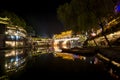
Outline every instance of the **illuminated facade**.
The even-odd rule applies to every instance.
[[[8,22],[7,24],[6,21],[2,21],[4,20],[4,17],[1,21],[1,17],[0,20],[0,31],[1,29],[0,34],[0,40],[1,44],[0,42],[0,48],[5,47],[23,47],[26,43],[27,39],[26,41],[27,33],[23,28],[19,26],[19,27],[14,25],[8,26]]]
[[[53,46],[59,46],[61,48],[72,48],[78,46],[79,36],[77,36],[73,37],[73,31],[71,30],[67,30],[69,31],[61,32],[61,34],[55,34],[53,37],[54,42],[53,40]]]
[[[13,27],[15,26],[11,27],[8,27],[7,25],[5,33],[5,47],[16,47],[14,46],[19,47],[21,47],[25,45],[26,41],[27,33],[23,28],[19,27],[19,29],[17,26]]]
[[[111,20],[108,24],[104,26],[104,33],[111,44],[113,46],[120,46],[119,44],[120,40],[120,27],[119,29],[120,23],[120,17],[116,17],[118,18]],[[108,43],[105,38],[103,34],[102,35],[102,30],[100,29],[98,30],[97,31],[97,35],[96,36],[98,37],[95,37],[92,39],[88,41],[88,45],[91,46],[96,46],[97,43],[98,46],[104,47],[108,47]],[[95,43],[96,41],[96,44]]]

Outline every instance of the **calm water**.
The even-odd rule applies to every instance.
[[[114,80],[107,71],[106,72],[105,66],[96,56],[88,57],[83,56],[79,55],[75,55],[67,53],[61,53],[59,49],[60,48],[44,47],[40,47],[38,48],[33,50],[31,49],[26,49],[8,50],[4,50],[0,51],[0,80],[27,80],[31,79],[33,80],[46,79],[50,78],[48,79],[71,79],[76,80],[74,79],[86,80],[84,79],[93,80]]]

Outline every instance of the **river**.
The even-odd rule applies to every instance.
[[[26,48],[22,49],[2,50],[0,52],[0,80],[26,80],[33,79],[31,80],[48,79],[67,79],[71,79],[76,80],[74,79],[86,80],[84,79],[91,80],[114,80],[114,78],[110,76],[110,75],[106,69],[104,63],[101,61],[95,56],[86,57],[84,56],[79,55],[75,55],[68,53],[61,53],[57,48],[49,47],[39,47],[33,50],[33,49]]]

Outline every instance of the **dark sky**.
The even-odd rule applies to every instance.
[[[6,9],[14,12],[19,16],[23,17],[23,20],[24,18],[27,22],[28,23],[34,27],[35,31],[39,34],[43,36],[48,36],[54,34],[59,33],[65,29],[62,28],[64,28],[62,24],[57,18],[56,15],[56,11],[59,5],[61,5],[65,3],[65,2],[69,2],[72,0],[2,0],[0,3],[0,9]]]

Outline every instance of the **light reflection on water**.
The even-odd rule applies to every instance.
[[[23,71],[26,66],[30,66],[25,64],[27,63],[27,60],[28,62],[30,58],[32,62],[33,61],[35,61],[35,63],[33,64],[37,65],[35,64],[43,65],[41,64],[47,65],[47,67],[52,66],[54,68],[54,66],[56,66],[55,68],[60,66],[62,65],[63,68],[64,65],[63,64],[64,63],[60,64],[59,65],[60,61],[67,61],[73,62],[80,61],[79,65],[77,67],[79,71],[79,67],[79,66],[82,66],[86,66],[84,65],[86,64],[89,65],[93,65],[102,64],[100,60],[96,57],[95,56],[89,57],[82,56],[80,55],[76,55],[68,53],[61,53],[61,51],[59,47],[40,47],[36,48],[36,50],[26,49],[8,50],[5,50],[0,52],[0,77],[4,75],[9,76],[11,76],[11,72],[12,74],[13,75],[21,71],[22,69]],[[39,60],[40,58],[40,61],[36,62],[36,59],[34,60],[31,59],[33,58],[37,58],[37,56]],[[50,63],[54,64],[52,65],[50,64],[49,66],[49,61],[53,61],[54,62],[50,62]],[[52,58],[48,57],[52,54]],[[85,63],[85,64],[83,64],[81,62]],[[77,64],[75,64],[75,68],[76,66]],[[32,63],[31,65],[34,66]],[[68,68],[69,71],[71,68],[70,69]],[[80,67],[82,68],[84,67]],[[66,68],[64,69],[68,69]],[[76,68],[75,70],[77,70]],[[47,55],[49,56],[46,56]],[[53,58],[55,59],[52,59]],[[53,60],[50,60],[51,59]],[[66,67],[68,66],[65,66]]]
[[[11,75],[12,74],[16,74],[14,73],[18,72],[24,68],[26,64],[26,59],[28,55],[27,52],[28,52],[27,49],[14,49],[12,50],[6,50],[0,51],[0,79],[5,78]]]
[[[102,64],[100,60],[95,56],[89,56],[91,57],[79,55],[68,53],[63,53],[60,47],[58,46],[55,46],[51,47],[39,47],[35,50],[32,50],[32,54],[31,52],[32,56],[38,56],[39,55],[52,53],[54,58],[61,58],[65,60],[72,60],[73,61],[77,59],[78,60],[80,60],[85,62],[89,64]],[[70,47],[65,47],[68,48]]]
[[[38,55],[52,53],[55,59],[56,58],[58,57],[66,60],[73,60],[74,61],[76,59],[83,61],[87,62],[85,63],[95,64],[99,64],[100,62],[97,57],[93,56],[94,57],[87,57],[80,55],[78,55],[67,53],[60,52],[62,51],[59,46],[55,46],[53,47],[39,47],[34,51],[33,49],[32,55],[35,56],[37,55],[38,57]]]
[[[92,64],[97,64],[102,63],[97,59],[99,58],[93,57],[87,57],[79,55],[72,54],[68,53],[54,53],[54,57],[61,57],[62,59],[73,60],[73,61],[77,59],[82,61],[86,61],[84,62]]]
[[[76,59],[82,60],[88,62],[86,63],[95,64],[99,64],[100,62],[97,57],[93,56],[94,57],[88,57],[80,55],[78,55],[67,53],[63,53],[60,47],[59,46],[55,46],[53,47],[54,49],[54,56],[56,57],[60,57],[64,59],[74,60],[73,61]],[[64,47],[69,49],[71,47],[66,47],[66,46]]]
[[[25,57],[26,53],[22,53],[24,52],[23,49],[19,49],[17,50],[9,50],[5,51],[5,71],[8,72],[12,71],[16,71],[20,68],[23,67],[26,60],[26,55]]]
[[[106,61],[104,61],[100,61],[102,60],[95,55],[91,57],[84,56],[80,55],[75,55],[73,52],[72,54],[68,53],[61,53],[62,51],[60,47],[58,46],[54,46],[54,50],[56,54],[53,55],[56,57],[61,57],[63,59],[73,60],[74,61],[75,59],[79,59],[79,60],[87,62],[85,63],[96,64],[105,64],[103,65],[108,67],[105,67],[109,74],[115,78],[115,80],[119,80],[120,78],[119,72],[120,68],[120,66],[116,66],[118,67],[114,70],[115,67],[112,67],[116,64],[119,64],[117,63],[113,64],[113,66],[109,64],[108,64],[105,62],[107,61],[108,63],[109,60],[110,63],[110,60],[107,59],[107,60],[106,59],[107,58],[102,57],[103,60],[104,58]],[[69,47],[65,47],[67,46],[63,47],[64,48],[69,49]],[[101,55],[99,53],[96,55]],[[108,54],[109,54],[109,53],[108,52]],[[118,70],[118,68],[119,68],[119,69]],[[117,74],[116,75],[116,73],[117,73]]]

